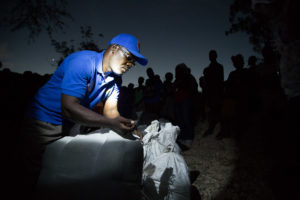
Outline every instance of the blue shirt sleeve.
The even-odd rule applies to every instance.
[[[114,99],[112,100],[118,101],[120,90],[119,86],[117,85],[119,84],[115,84],[112,89],[112,91],[110,95],[109,93],[109,98]]]
[[[108,96],[108,97],[114,99],[112,100],[118,101],[119,96],[120,92],[120,88],[122,84],[122,78],[119,76],[115,76],[114,81],[115,79],[114,87],[113,85],[111,93]]]
[[[73,58],[71,58],[66,64],[65,62],[64,76],[61,87],[62,89],[62,94],[64,94],[76,97],[80,99],[81,99],[85,96],[87,89],[88,84],[91,78],[93,69],[93,64],[92,60],[87,57],[83,56],[81,57],[77,56]]]

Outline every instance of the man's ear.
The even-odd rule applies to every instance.
[[[115,44],[114,43],[111,47],[111,51],[113,55],[114,53],[117,49],[119,47]]]

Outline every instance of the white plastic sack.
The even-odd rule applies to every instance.
[[[185,200],[190,199],[190,190],[191,186],[189,178],[189,171],[186,163],[184,159],[180,154],[181,151],[179,147],[175,142],[180,130],[178,126],[174,126],[170,123],[161,123],[155,119],[144,131],[147,134],[143,136],[144,160],[143,170],[144,192],[148,198],[154,200],[158,199],[171,200]]]
[[[191,186],[189,178],[189,171],[185,161],[183,157],[179,154],[172,152],[167,152],[169,153],[164,153],[156,158],[152,163],[146,166],[143,171],[144,191],[148,198],[154,200],[160,199],[169,200],[190,200],[190,192]]]
[[[180,153],[181,152],[180,148],[176,142],[176,139],[178,135],[180,130],[178,126],[174,126],[170,123],[160,123],[159,121],[155,120],[143,131],[147,134],[143,136],[144,152],[144,167],[148,164],[158,156],[162,154],[163,153],[169,152],[173,152]]]
[[[43,165],[37,186],[37,199],[66,199],[79,200],[86,199],[90,200],[97,199],[120,199],[141,200],[141,185],[143,162],[143,148],[140,141],[134,141],[125,139],[116,133],[108,129],[103,129],[87,135],[77,135],[74,137],[67,136],[48,145],[43,158]]]

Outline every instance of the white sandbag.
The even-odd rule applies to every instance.
[[[154,200],[158,199],[171,200],[185,200],[190,199],[190,190],[191,186],[189,178],[189,171],[186,163],[184,159],[180,154],[181,151],[179,147],[175,142],[180,130],[178,126],[174,126],[170,123],[161,123],[155,119],[144,131],[146,134],[143,138],[144,159],[143,168],[144,194],[150,199]]]
[[[152,200],[162,199],[165,200],[190,200],[190,192],[191,186],[189,178],[189,171],[185,161],[183,157],[179,154],[173,152],[163,153],[163,154],[159,156],[148,165],[144,168],[143,172],[144,188],[144,192],[147,197]]]
[[[158,136],[159,126],[159,121],[157,120],[153,120],[155,121],[152,121],[150,125],[147,127],[146,127],[144,131],[146,135],[144,135],[143,140],[144,143],[146,143],[153,137],[154,137]]]
[[[48,199],[46,200],[63,199],[81,200],[84,199],[94,200],[103,199],[133,199],[140,200],[140,190],[142,178],[143,152],[141,141],[134,141],[125,139],[112,131],[106,130],[100,130],[96,133],[87,135],[78,135],[74,137],[65,137],[49,145],[46,150],[43,160],[43,165],[37,187],[37,199]]]
[[[174,126],[170,123],[160,123],[160,127],[161,129],[159,132],[158,142],[159,142],[165,146],[167,147],[167,148],[166,152],[173,152],[180,153],[180,149],[176,142],[177,137],[180,131],[179,127],[178,126]]]
[[[169,152],[173,152],[180,153],[181,151],[179,146],[177,145],[176,140],[180,130],[178,126],[174,126],[170,123],[159,123],[159,121],[155,120],[143,131],[147,134],[143,136],[144,152],[144,166],[145,166],[151,162],[155,158],[163,153]]]

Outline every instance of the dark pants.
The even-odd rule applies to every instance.
[[[23,122],[21,130],[21,134],[17,154],[17,171],[20,173],[17,173],[17,180],[20,184],[20,190],[22,196],[31,197],[34,191],[40,173],[42,161],[43,154],[47,145],[63,137],[62,132],[62,125],[56,125],[41,121],[29,118],[25,118]]]

